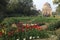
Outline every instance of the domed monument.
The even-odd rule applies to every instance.
[[[51,6],[47,1],[43,6],[42,11],[42,15],[44,16],[48,16],[46,17],[52,16],[52,10]]]

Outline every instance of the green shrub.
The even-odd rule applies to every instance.
[[[53,31],[59,28],[60,28],[60,21],[56,21],[56,22],[49,24],[48,29],[49,30]]]

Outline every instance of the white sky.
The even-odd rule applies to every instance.
[[[52,0],[33,0],[33,4],[36,5],[37,10],[40,9],[41,11],[44,4],[45,3],[47,2],[50,3],[51,6],[53,11],[55,11],[56,7],[56,5],[53,5],[53,4]]]

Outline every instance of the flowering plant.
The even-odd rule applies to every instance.
[[[10,27],[7,27],[6,30],[4,31],[4,37],[3,38],[5,38],[6,40],[16,40],[16,39],[20,39],[23,40],[23,38],[26,38],[26,40],[32,39],[30,37],[33,37],[33,38],[38,36],[39,37],[42,36],[43,34],[45,35],[42,31],[43,30],[42,27],[36,24],[30,25],[30,24],[25,24],[24,26],[22,22],[14,23],[14,25]],[[0,37],[2,37],[3,36],[3,33],[2,33],[3,31],[0,32]],[[42,35],[39,34],[43,33]],[[15,26],[15,27],[14,27]],[[4,30],[4,29],[3,29]],[[40,31],[41,31],[41,32]],[[48,36],[48,35],[47,36]]]

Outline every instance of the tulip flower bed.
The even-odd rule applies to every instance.
[[[17,22],[19,23],[14,23],[9,25],[9,27],[4,25],[1,25],[0,32],[0,40],[28,40],[38,38],[48,38],[49,36],[48,37],[48,32],[44,30],[42,30],[42,27],[36,24],[31,25],[29,24],[25,24],[25,25],[21,22]]]

